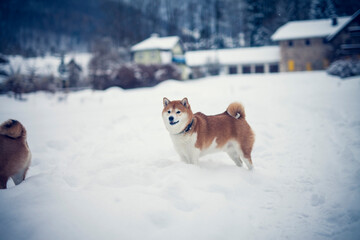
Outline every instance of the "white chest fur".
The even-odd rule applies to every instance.
[[[195,133],[191,134],[180,134],[176,135],[170,134],[172,140],[175,148],[179,155],[180,155],[181,159],[187,163],[197,163],[198,159],[200,155],[200,150],[197,148],[195,146],[197,139],[197,135],[198,134]]]

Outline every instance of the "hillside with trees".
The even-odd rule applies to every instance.
[[[353,0],[295,0],[291,1],[281,0],[193,0],[174,1],[154,0],[56,0],[52,1],[44,0],[23,1],[19,0],[2,0],[0,4],[0,52],[6,54],[20,54],[24,56],[35,56],[72,51],[89,51],[93,43],[104,37],[110,38],[116,46],[128,47],[148,37],[155,32],[163,36],[175,35],[180,36],[187,50],[217,48],[224,48],[244,46],[259,46],[271,44],[270,35],[280,26],[288,21],[294,20],[311,19],[350,15],[360,8],[360,2]]]

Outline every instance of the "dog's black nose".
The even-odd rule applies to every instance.
[[[171,115],[169,118],[169,121],[173,121],[174,119],[173,115],[172,117]]]

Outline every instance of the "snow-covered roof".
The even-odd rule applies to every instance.
[[[158,37],[158,35],[154,34],[151,37],[135,45],[131,48],[131,51],[135,51],[152,50],[156,49],[165,50],[171,50],[180,40],[180,38],[176,36],[164,37]]]
[[[337,17],[337,25],[333,26],[332,23],[332,19],[307,20],[301,21],[293,21],[289,22],[277,29],[277,31],[272,35],[271,39],[274,41],[287,40],[294,39],[315,38],[326,37],[337,32],[341,28],[350,21],[351,17]]]
[[[330,41],[336,37],[343,29],[353,21],[360,16],[360,9],[356,11],[345,24],[342,25],[341,28],[337,29],[338,30],[328,36],[327,40]]]
[[[280,61],[280,51],[279,46],[266,46],[262,47],[240,48],[232,49],[210,50],[194,51],[190,51],[185,53],[186,61],[187,65],[191,67],[199,66],[204,65],[211,63],[218,63],[222,65],[234,65],[245,64],[268,63],[274,63]]]

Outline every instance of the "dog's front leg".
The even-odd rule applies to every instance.
[[[192,157],[190,163],[191,161],[191,164],[197,165],[199,162],[199,158],[196,156],[194,156]]]
[[[197,165],[199,161],[200,153],[201,152],[199,152],[195,150],[196,151],[190,151],[192,152],[188,153],[189,161],[192,165],[193,164]]]
[[[188,164],[198,164],[199,155],[197,154],[190,153],[192,154],[187,153],[185,154],[180,154],[180,156],[182,160],[183,161]]]
[[[191,164],[191,162],[189,158],[184,154],[179,154],[182,161],[188,164]]]

